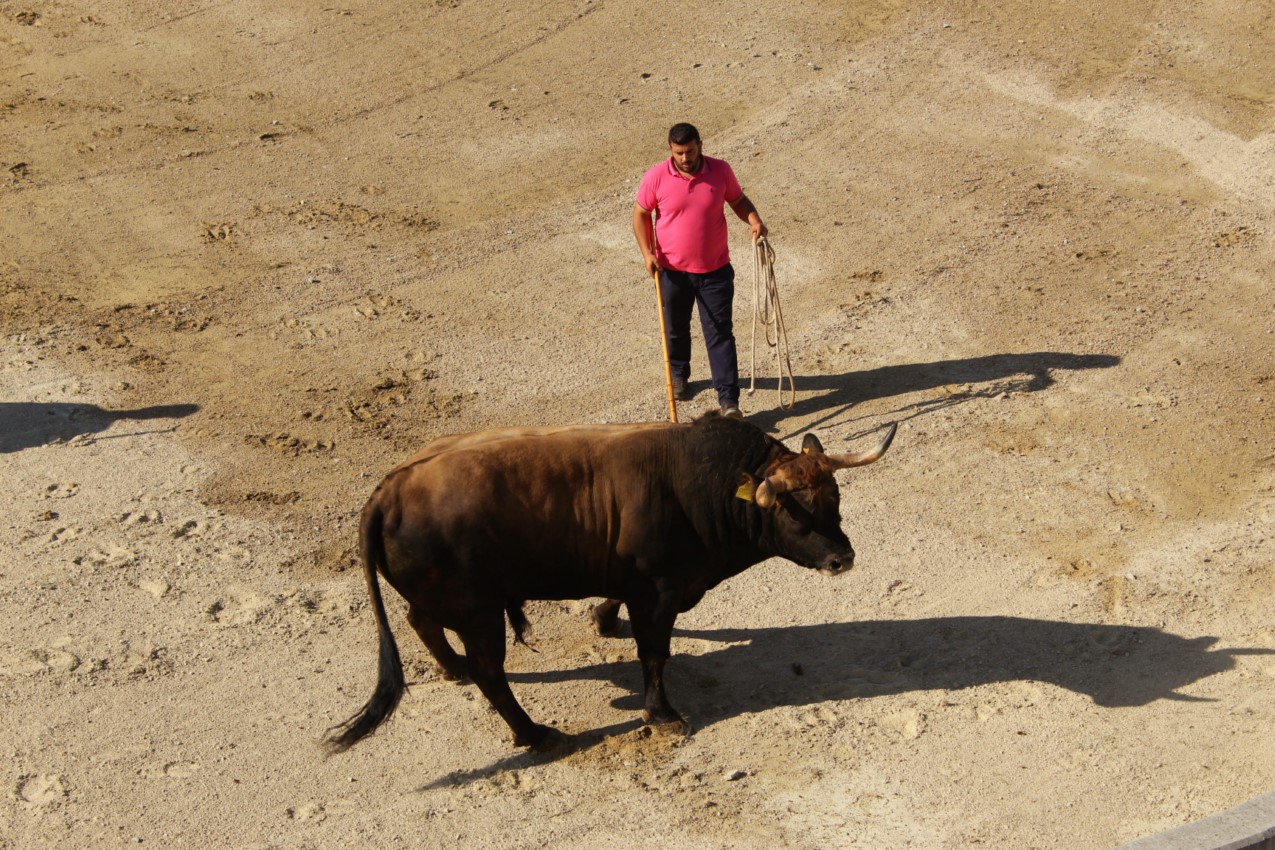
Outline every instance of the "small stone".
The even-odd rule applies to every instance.
[[[171,588],[170,584],[166,581],[162,580],[144,580],[139,583],[141,589],[151,594],[154,598],[159,599],[165,596]]]
[[[740,780],[748,776],[748,771],[743,769],[737,769],[727,773],[724,776],[725,781],[731,782]]]

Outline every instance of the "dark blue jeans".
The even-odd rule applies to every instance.
[[[739,396],[737,354],[733,328],[734,270],[730,263],[714,271],[702,275],[663,268],[660,273],[660,286],[663,302],[672,376],[686,381],[690,376],[691,350],[690,320],[693,306],[697,305],[711,373],[719,404],[737,404]]]

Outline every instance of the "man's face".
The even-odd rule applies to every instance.
[[[680,144],[670,143],[670,149],[673,161],[679,172],[689,175],[694,173],[698,170],[701,163],[701,142],[693,141],[686,144]]]

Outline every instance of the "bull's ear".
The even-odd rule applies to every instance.
[[[808,433],[803,439],[802,448],[802,452],[807,455],[812,454],[823,454],[824,450],[823,446],[816,436]]]
[[[759,479],[748,473],[742,471],[739,475],[740,484],[734,495],[738,498],[752,502],[762,509],[768,509],[774,506],[776,499],[775,489],[769,479]]]

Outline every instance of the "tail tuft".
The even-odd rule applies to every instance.
[[[392,639],[380,642],[378,679],[374,692],[365,705],[352,717],[328,730],[323,743],[330,756],[345,751],[361,740],[374,732],[395,711],[406,689],[406,684],[397,647]]]

